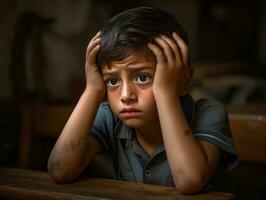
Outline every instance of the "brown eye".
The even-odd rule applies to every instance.
[[[117,82],[117,80],[115,79],[111,79],[110,82],[111,85],[115,85]]]
[[[144,82],[145,81],[147,80],[147,76],[145,75],[140,75],[139,77],[140,81]]]
[[[138,76],[137,74],[136,81],[137,83],[142,84],[149,83],[151,80],[151,76],[147,74],[139,74]]]
[[[105,81],[105,82],[108,87],[113,87],[118,85],[119,83],[118,79],[114,78],[110,78]]]

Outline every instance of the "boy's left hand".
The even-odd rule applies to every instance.
[[[185,43],[180,37],[177,33],[173,33],[171,38],[164,35],[157,36],[155,39],[155,43],[149,43],[148,45],[149,49],[153,52],[157,60],[156,72],[155,73],[153,85],[153,92],[156,94],[171,94],[181,96],[187,93],[190,86],[191,77],[189,76],[191,75],[189,70],[191,69],[188,62],[189,56],[189,51],[188,47]]]

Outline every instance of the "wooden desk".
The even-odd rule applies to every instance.
[[[0,168],[0,199],[18,199],[22,200],[25,199],[50,200],[54,199],[59,200],[83,200],[87,199],[90,200],[94,199],[98,200],[109,199],[124,199],[129,200],[133,199],[142,200],[160,200],[168,200],[172,199],[179,200],[202,200],[200,199],[209,200],[228,200],[235,199],[233,194],[214,192],[191,195],[181,195],[175,188],[155,185],[142,184],[138,184],[121,181],[95,178],[89,178],[71,183],[61,185],[54,183],[47,173],[44,172],[27,170],[18,169]]]

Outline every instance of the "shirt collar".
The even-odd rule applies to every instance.
[[[120,120],[119,120],[114,132],[117,138],[120,139],[124,139],[131,140],[133,138],[134,134],[134,129],[129,127],[124,123]]]

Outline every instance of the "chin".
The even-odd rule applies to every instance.
[[[139,128],[144,126],[144,124],[142,120],[138,119],[125,119],[127,120],[122,120],[126,125],[132,128]]]

